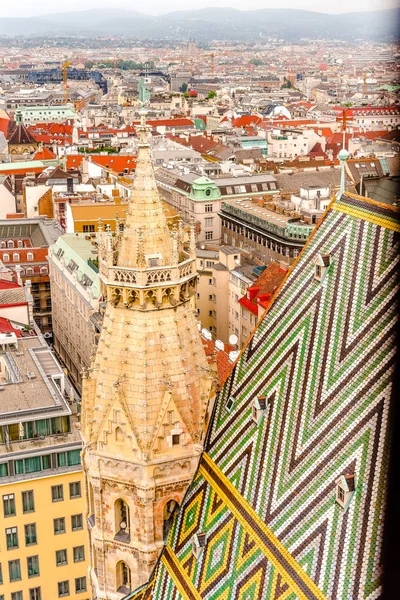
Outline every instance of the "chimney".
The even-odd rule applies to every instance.
[[[28,303],[28,307],[29,325],[33,325],[34,323],[33,310],[33,298],[31,292],[31,282],[30,280],[26,280],[25,284],[26,296]]]
[[[16,265],[15,267],[15,271],[17,280],[17,282],[21,287],[23,284],[21,277],[21,270],[22,270],[20,265]]]

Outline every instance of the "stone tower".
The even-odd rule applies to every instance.
[[[136,174],[124,228],[116,236],[104,231],[99,231],[99,270],[108,298],[100,340],[90,368],[84,375],[82,407],[83,466],[85,471],[91,558],[91,580],[95,599],[117,600],[147,580],[162,548],[175,513],[195,472],[202,449],[202,438],[208,402],[213,389],[213,378],[205,355],[193,312],[193,298],[196,289],[195,250],[194,231],[192,227],[188,254],[183,250],[183,232],[181,228],[169,231],[156,185],[148,141],[149,131],[142,113],[142,122],[138,129],[139,141]]]

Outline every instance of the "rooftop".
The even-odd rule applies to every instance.
[[[0,423],[15,422],[17,415],[20,422],[32,417],[32,413],[42,413],[47,417],[62,414],[70,414],[70,410],[64,399],[59,387],[54,379],[63,380],[64,372],[45,342],[37,337],[17,338],[11,334],[4,334],[0,340],[0,362],[3,367],[2,372],[3,376],[0,385],[0,396],[1,400]]]

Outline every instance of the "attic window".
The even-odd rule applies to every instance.
[[[252,419],[256,425],[258,425],[262,419],[264,415],[267,408],[267,401],[266,396],[260,396],[255,400],[253,401],[252,408]]]
[[[314,261],[314,279],[321,282],[328,269],[331,263],[331,256],[328,254],[318,254]]]
[[[231,395],[227,400],[225,406],[227,411],[230,412],[234,406],[235,400]]]
[[[172,444],[175,445],[179,445],[180,441],[180,435],[178,434],[173,434],[172,437]]]
[[[336,494],[335,501],[345,512],[348,507],[352,497],[355,491],[355,477],[354,473],[344,475],[340,476],[335,482],[336,486]]]
[[[198,533],[193,536],[192,541],[192,552],[195,557],[198,558],[206,544],[206,534],[204,533]]]

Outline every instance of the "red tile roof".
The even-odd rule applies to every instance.
[[[57,158],[56,154],[46,147],[45,146],[42,150],[38,150],[33,156],[33,160],[40,160],[38,161],[45,160],[53,160]]]
[[[271,262],[264,270],[255,282],[247,290],[246,295],[239,299],[239,304],[244,307],[255,315],[258,315],[258,305],[261,305],[264,309],[268,307],[271,299],[274,292],[282,282],[286,275],[286,270],[281,268],[278,263]]]
[[[20,330],[14,328],[11,324],[9,320],[3,317],[0,317],[0,333],[4,334],[7,333],[14,333],[18,338],[22,337],[22,334]]]

